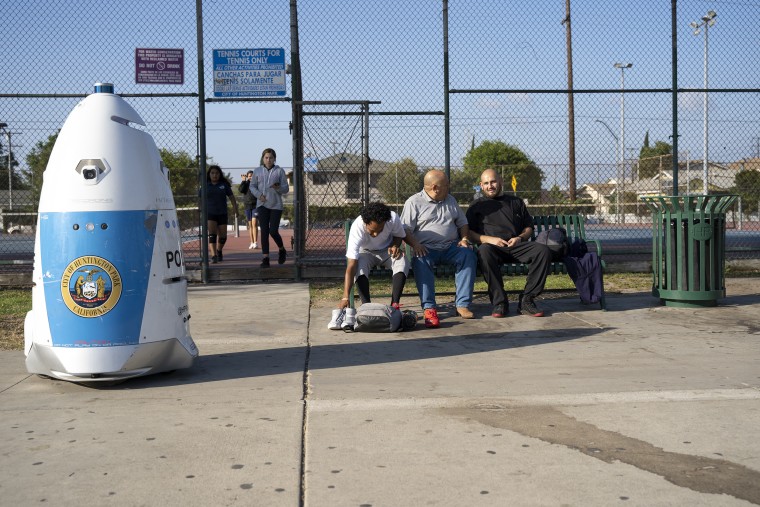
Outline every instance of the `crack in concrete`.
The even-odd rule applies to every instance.
[[[553,444],[562,445],[608,463],[621,462],[660,476],[675,485],[701,493],[725,494],[760,505],[760,472],[726,460],[666,451],[647,442],[597,427],[569,416],[554,407],[531,406],[510,408],[440,408],[443,412],[453,416],[462,417],[493,427],[512,431]]]

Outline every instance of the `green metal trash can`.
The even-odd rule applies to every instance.
[[[701,307],[716,306],[718,299],[725,297],[724,267],[725,263],[725,225],[726,211],[736,199],[736,195],[693,195],[689,196],[654,196],[641,198],[653,212],[652,260],[653,280],[652,294],[667,306],[680,307]]]

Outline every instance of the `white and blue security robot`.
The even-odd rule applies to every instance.
[[[112,382],[143,375],[191,367],[199,352],[190,334],[187,286],[176,210],[166,170],[152,137],[135,125],[146,126],[139,114],[115,92],[112,83],[96,83],[95,92],[83,100],[72,110],[57,138],[46,169],[40,197],[33,273],[32,308],[25,320],[26,365],[28,372],[75,382]]]

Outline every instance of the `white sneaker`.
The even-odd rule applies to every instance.
[[[347,332],[352,332],[356,323],[356,309],[350,307],[345,309],[345,316],[343,321],[340,328]]]
[[[250,249],[254,249],[256,248],[255,243],[250,243],[249,247],[247,248]]]
[[[258,248],[258,244],[259,243],[255,242],[253,244],[252,242],[252,246],[251,248],[253,249],[257,249]]]
[[[332,310],[332,316],[330,321],[327,327],[330,330],[340,330],[342,324],[344,320],[345,313],[345,309],[339,309],[337,308]]]

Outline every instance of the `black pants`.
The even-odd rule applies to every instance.
[[[551,259],[551,252],[547,246],[533,241],[520,243],[512,248],[494,246],[489,244],[480,245],[477,251],[482,273],[487,284],[491,302],[494,306],[507,302],[501,271],[501,265],[505,263],[516,262],[529,264],[529,270],[523,294],[531,296],[537,296],[543,291],[550,267]]]
[[[279,232],[279,225],[283,210],[270,209],[263,206],[257,207],[258,219],[261,232],[260,238],[262,254],[266,256],[269,254],[269,237],[271,236],[278,248],[283,249],[283,241]]]

